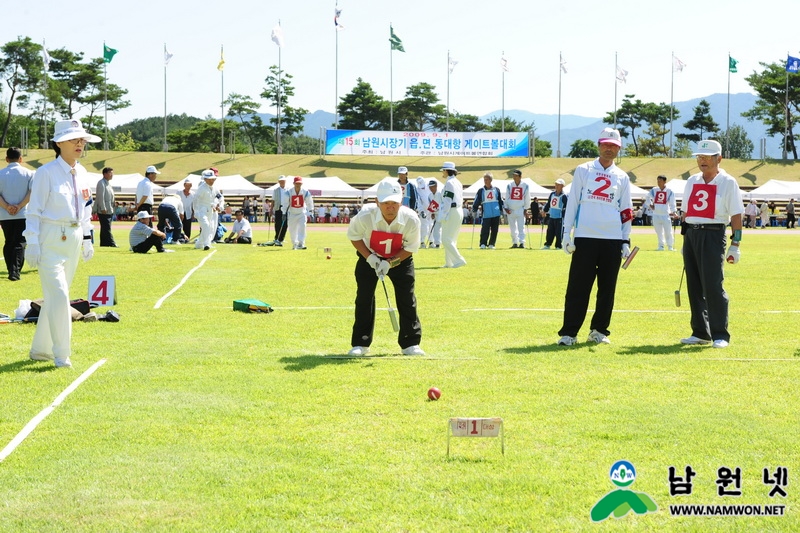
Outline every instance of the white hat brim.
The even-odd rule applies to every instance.
[[[51,140],[56,143],[75,139],[79,139],[83,138],[88,142],[95,143],[103,141],[101,138],[95,135],[84,132],[85,133],[77,132],[70,132],[57,137],[55,137]]]

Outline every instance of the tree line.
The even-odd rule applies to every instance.
[[[81,52],[73,52],[63,48],[47,50],[26,36],[0,46],[0,75],[6,83],[0,90],[6,105],[0,108],[0,146],[21,145],[23,129],[27,131],[29,145],[44,147],[56,121],[69,118],[80,118],[87,130],[100,134],[105,130],[104,114],[130,107],[127,90],[106,80],[103,74],[104,57],[88,58]],[[257,97],[231,92],[223,103],[225,110],[224,131],[234,133],[234,145],[222,138],[220,118],[171,115],[167,117],[167,143],[170,150],[190,152],[219,152],[222,144],[240,153],[317,153],[319,141],[301,134],[308,110],[289,104],[295,93],[291,75],[273,65],[269,69],[262,92]],[[340,129],[406,131],[511,132],[533,130],[535,125],[494,116],[484,122],[474,115],[448,111],[437,95],[435,86],[424,82],[409,86],[402,100],[391,103],[375,92],[368,82],[359,77],[354,88],[341,98],[337,107]],[[749,120],[761,120],[768,128],[768,135],[782,138],[793,158],[798,159],[793,127],[800,113],[800,75],[787,74],[783,62],[759,63],[763,69],[745,78],[759,97],[754,107],[741,115]],[[644,102],[629,93],[616,111],[607,113],[603,122],[617,125],[622,136],[627,137],[626,156],[669,156],[670,114],[673,121],[679,118],[677,108],[663,103]],[[674,155],[681,157],[690,154],[689,142],[707,138],[723,140],[732,157],[750,158],[754,147],[741,126],[735,125],[726,133],[711,118],[709,102],[702,100],[694,110],[694,116],[682,125],[692,133],[675,135]],[[136,120],[110,130],[109,145],[114,150],[160,151],[164,143],[164,117],[150,117]],[[584,139],[574,142],[568,155],[572,157],[591,157],[597,154],[594,140]],[[535,139],[535,154],[538,158],[552,156],[550,142]],[[280,112],[265,122],[259,114],[261,106],[258,97]]]

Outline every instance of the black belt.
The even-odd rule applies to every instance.
[[[720,230],[724,231],[726,224],[693,224],[689,223],[687,227],[696,230]]]
[[[454,203],[451,203],[450,207],[453,208],[457,207],[457,203],[453,202]]]

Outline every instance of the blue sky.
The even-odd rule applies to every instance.
[[[788,52],[800,56],[800,38],[780,28],[781,21],[793,19],[797,1],[767,0],[754,4],[740,0],[673,1],[666,4],[623,0],[558,2],[450,0],[388,2],[380,0],[338,0],[344,30],[338,32],[338,96],[345,96],[361,77],[386,99],[390,98],[389,24],[403,41],[406,53],[393,53],[393,98],[402,99],[406,87],[423,81],[435,85],[443,103],[447,100],[447,53],[458,61],[450,78],[450,110],[479,115],[501,109],[519,109],[548,114],[558,113],[559,52],[563,53],[568,73],[562,76],[561,113],[599,117],[613,109],[615,84],[619,100],[628,92],[646,101],[669,102],[672,52],[687,66],[674,77],[675,102],[728,91],[728,52],[739,61],[739,74],[731,74],[730,92],[752,92],[744,78],[763,62],[784,61]],[[269,37],[280,19],[286,42],[281,51],[281,67],[294,76],[295,96],[290,105],[333,112],[336,94],[336,35],[333,22],[336,0],[296,0],[292,2],[237,0],[216,3],[141,0],[135,3],[112,1],[99,6],[42,0],[17,4],[15,20],[5,23],[3,43],[25,35],[53,49],[63,47],[99,58],[104,40],[119,52],[108,67],[109,80],[129,90],[130,108],[108,116],[110,125],[164,113],[164,43],[173,56],[167,68],[167,112],[220,116],[221,77],[217,67],[221,46],[225,46],[224,90],[258,98],[270,65],[278,63],[278,48]],[[615,52],[620,66],[628,72],[626,84],[615,82]],[[509,64],[504,85],[500,59],[504,52]],[[264,104],[261,111],[275,113]]]

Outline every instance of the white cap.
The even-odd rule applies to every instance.
[[[212,170],[207,169],[203,171],[201,175],[202,179],[216,179],[216,176]]]
[[[442,167],[440,170],[444,171],[445,170],[456,170],[455,164],[452,162],[444,162]]]
[[[286,176],[282,175],[281,174],[278,178],[278,182],[282,181],[286,181]]]
[[[192,183],[190,178],[187,177],[184,181],[183,183],[185,184],[187,183],[191,184]]]
[[[399,184],[395,182],[387,180],[383,180],[378,184],[377,191],[377,199],[379,203],[386,202],[395,202],[400,203],[402,200],[402,192]]]
[[[140,219],[147,218],[151,218],[154,216],[153,215],[145,211],[139,211],[136,216],[137,220]]]
[[[397,173],[400,174],[407,174],[408,172],[408,171],[407,167],[403,166],[402,166],[398,168]]]
[[[721,145],[719,142],[712,140],[701,140],[697,145],[697,150],[692,154],[693,156],[704,155],[722,155]]]
[[[157,170],[155,166],[151,165],[146,168],[146,174],[152,173],[159,174],[161,173]]]
[[[89,134],[83,127],[79,120],[65,120],[56,123],[52,141],[56,143],[71,140],[84,138],[88,142],[100,142],[101,138],[95,135]]]
[[[557,185],[561,185],[563,186],[565,185],[565,181],[562,179],[560,178],[555,181],[556,186]]]
[[[621,147],[621,138],[620,133],[618,130],[611,128],[605,128],[601,133],[598,140],[598,144],[609,143]]]

